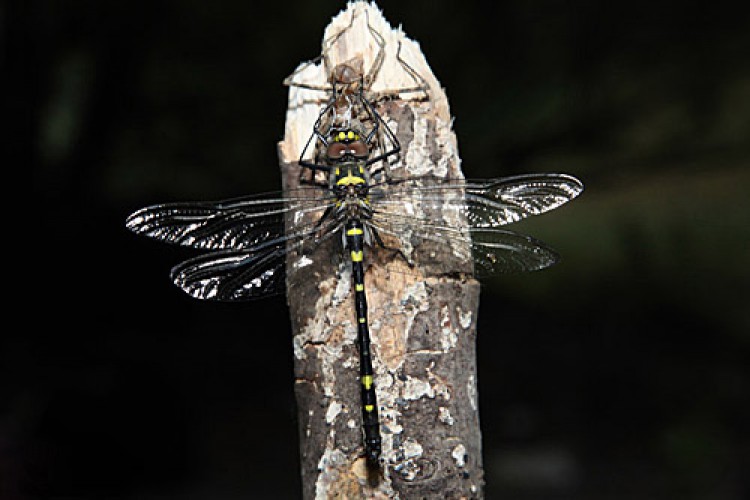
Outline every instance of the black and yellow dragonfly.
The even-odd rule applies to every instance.
[[[175,266],[170,273],[174,284],[196,299],[234,302],[261,298],[294,289],[293,274],[286,270],[325,258],[330,260],[328,241],[339,239],[351,266],[358,340],[365,456],[370,463],[377,463],[382,448],[368,324],[365,285],[365,251],[393,251],[415,268],[420,265],[409,251],[423,241],[441,248],[450,248],[453,256],[470,263],[469,273],[485,274],[539,270],[554,264],[559,258],[553,250],[532,237],[506,230],[502,226],[554,209],[576,197],[584,189],[580,181],[566,174],[534,174],[478,181],[450,180],[428,177],[394,179],[370,174],[370,148],[365,131],[353,127],[329,130],[325,140],[326,162],[307,166],[328,173],[328,186],[307,185],[282,193],[271,193],[221,201],[160,204],[138,210],[127,218],[126,227],[134,232],[161,241],[207,251]],[[431,253],[428,259],[440,259],[439,254]]]

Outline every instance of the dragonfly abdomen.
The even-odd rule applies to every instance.
[[[379,428],[378,410],[374,382],[367,313],[367,305],[364,282],[363,250],[364,246],[364,229],[360,220],[352,219],[346,225],[346,238],[347,246],[350,251],[352,266],[352,279],[354,286],[355,309],[357,320],[358,344],[360,360],[360,373],[363,428],[365,447],[365,454],[368,461],[377,463],[381,450],[381,438]]]

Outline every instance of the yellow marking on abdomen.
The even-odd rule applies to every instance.
[[[373,377],[370,375],[364,375],[361,380],[364,387],[364,388],[369,390],[372,386],[373,381]]]
[[[374,406],[372,405],[365,405],[364,408],[368,413],[370,413],[374,410]]]
[[[356,284],[355,287],[355,291],[364,291],[364,285],[362,284]]]
[[[360,228],[354,228],[347,230],[346,234],[350,236],[359,235],[363,234],[363,230]]]
[[[359,323],[363,323],[362,324],[366,323],[366,319],[364,318],[359,318]]]
[[[352,251],[351,254],[351,258],[353,262],[361,262],[363,259],[363,253],[360,249],[360,251]]]

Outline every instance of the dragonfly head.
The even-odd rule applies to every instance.
[[[338,163],[349,162],[355,160],[366,160],[369,155],[369,147],[359,132],[350,128],[345,129],[336,129],[332,131],[330,139],[327,145],[326,154],[328,160],[334,163]]]

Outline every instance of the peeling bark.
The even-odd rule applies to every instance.
[[[342,256],[340,238],[331,238],[315,253],[317,260],[302,268],[288,264],[289,286],[288,300],[294,332],[295,379],[298,406],[304,498],[482,498],[483,476],[477,398],[475,346],[479,285],[471,276],[472,264],[455,256],[471,253],[421,241],[403,250],[414,264],[380,248],[367,248],[365,277],[383,444],[382,467],[374,477],[363,460],[354,303],[349,264]],[[406,38],[401,30],[391,28],[375,5],[353,1],[326,29],[324,40],[346,30],[327,51],[332,64],[359,59],[366,72],[375,59],[378,47],[366,24],[375,29],[385,40],[385,59],[370,88],[373,95],[414,86],[414,80],[395,58],[400,43],[400,57],[429,84],[429,100],[396,94],[375,102],[376,108],[396,134],[402,146],[400,161],[391,167],[394,177],[461,178],[460,165],[447,99],[416,43]],[[290,93],[285,135],[278,148],[285,190],[297,187],[301,177],[297,162],[327,96],[325,92],[292,87]],[[321,64],[309,66],[297,76],[311,83],[326,84],[330,69]],[[465,220],[446,220],[440,210],[426,214],[424,207],[407,207],[444,223],[464,228]]]

